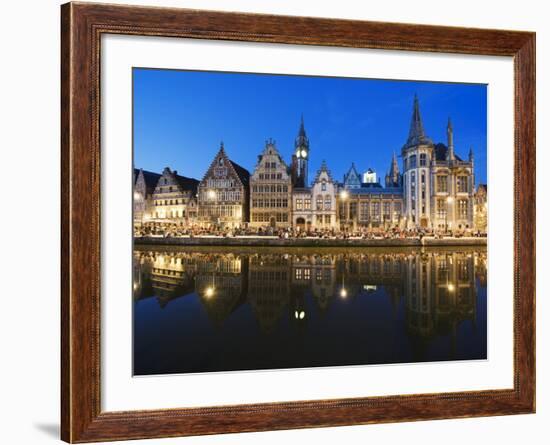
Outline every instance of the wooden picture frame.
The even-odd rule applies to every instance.
[[[62,370],[61,383],[61,437],[68,442],[86,442],[329,426],[530,413],[535,412],[535,33],[523,32],[281,16],[83,3],[68,3],[61,7],[61,149],[61,200],[62,204],[61,285]],[[256,404],[216,407],[102,413],[100,401],[100,281],[100,75],[101,35],[118,34],[331,46],[506,56],[513,56],[515,74],[514,285],[514,389]]]

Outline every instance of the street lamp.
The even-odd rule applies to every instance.
[[[339,195],[344,204],[344,229],[346,228],[347,224],[347,210],[346,201],[347,201],[349,197],[349,192],[345,189],[341,191]]]

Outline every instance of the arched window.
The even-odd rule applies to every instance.
[[[325,195],[325,210],[331,210],[332,202],[331,196],[329,195]]]
[[[420,166],[426,166],[427,164],[427,155],[425,153],[421,153],[420,156]]]
[[[323,208],[323,199],[322,195],[317,195],[316,200],[316,209],[318,210],[322,210]]]

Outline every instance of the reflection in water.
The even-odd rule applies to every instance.
[[[486,359],[486,250],[401,250],[382,253],[369,250],[310,249],[214,250],[205,248],[194,250],[135,250],[134,256],[134,371],[137,375],[237,370],[479,359]]]

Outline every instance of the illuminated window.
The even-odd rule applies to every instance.
[[[330,210],[332,205],[332,200],[330,195],[326,195],[325,198],[325,210]]]
[[[447,182],[447,176],[445,175],[437,175],[436,178],[437,178],[436,183],[437,181],[437,192],[442,192],[446,193],[448,191]]]
[[[323,199],[322,195],[318,195],[316,198],[316,210],[322,210],[323,206]]]
[[[467,176],[458,176],[457,179],[457,191],[460,193],[467,193],[468,191],[468,180]]]

